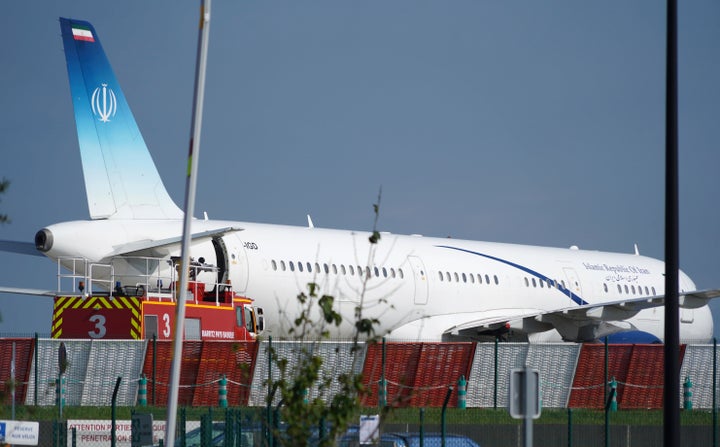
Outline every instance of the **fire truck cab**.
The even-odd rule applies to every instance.
[[[176,313],[179,296],[185,300],[184,339],[189,340],[254,340],[263,328],[262,309],[253,307],[251,299],[235,293],[230,283],[200,281],[197,272],[192,273],[186,294],[178,293],[180,267],[177,260],[146,257],[124,257],[116,257],[106,264],[93,263],[77,258],[63,258],[58,261],[58,291],[55,297],[51,333],[53,338],[74,339],[148,339],[168,340],[173,338],[176,325]],[[192,268],[212,271],[215,267],[191,265]],[[204,275],[208,278],[218,275]]]

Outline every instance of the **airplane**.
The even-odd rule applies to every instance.
[[[234,290],[254,300],[262,319],[263,337],[292,338],[292,321],[300,310],[297,294],[307,291],[308,282],[318,284],[322,294],[334,295],[334,308],[344,317],[340,327],[327,327],[332,338],[350,338],[353,334],[356,308],[360,306],[365,317],[379,320],[374,332],[391,340],[414,341],[500,340],[540,342],[560,341],[587,342],[608,337],[615,341],[662,342],[664,329],[664,262],[634,252],[629,254],[582,250],[576,247],[558,248],[383,233],[377,243],[370,243],[373,232],[317,228],[309,217],[305,227],[208,219],[193,220],[191,256],[213,268],[202,274],[208,282],[231,284]],[[123,259],[120,270],[137,272],[144,257],[161,258],[151,274],[172,275],[180,248],[183,213],[168,194],[93,26],[87,21],[61,18],[60,22],[74,111],[90,219],[52,224],[37,231],[34,242],[0,241],[1,250],[24,254],[43,255],[70,268],[70,258],[100,264]],[[680,271],[680,341],[707,343],[713,335],[713,320],[707,301],[720,295],[720,290],[698,290],[690,277]],[[26,289],[0,288],[9,293],[50,294]]]

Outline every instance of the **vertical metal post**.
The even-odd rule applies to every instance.
[[[664,393],[663,400],[664,416],[663,421],[664,447],[680,447],[680,413],[679,406],[680,382],[679,347],[679,216],[678,177],[678,116],[677,41],[677,0],[667,0],[666,78],[666,120],[665,125],[666,147],[665,218],[665,306]]]
[[[111,447],[115,447],[117,439],[116,432],[116,408],[117,396],[122,377],[118,375],[112,397],[111,410],[111,420],[112,418],[111,425]]]
[[[533,388],[532,383],[531,371],[527,364],[524,368],[525,371],[524,376],[524,399],[523,405],[525,409],[525,415],[523,419],[523,429],[524,447],[532,447],[533,443],[533,421],[531,413],[534,409],[530,405],[532,397],[530,391]]]
[[[236,446],[234,447],[242,447],[242,414],[241,410],[237,410],[236,415],[235,421],[236,425],[236,439]]]
[[[441,446],[444,447],[446,446],[446,413],[447,407],[453,390],[452,386],[448,388],[443,405],[441,413]]]
[[[603,403],[606,403],[608,399],[609,371],[609,354],[608,337],[606,336],[604,340],[604,394]]]
[[[494,392],[493,401],[493,406],[494,410],[497,410],[498,386],[498,357],[499,341],[498,337],[495,337],[494,352],[494,383],[493,388]]]
[[[419,434],[420,438],[419,440],[420,442],[419,447],[424,447],[424,415],[425,411],[424,407],[420,407],[420,421]]]
[[[272,402],[272,340],[272,336],[268,336],[268,377],[267,381],[268,385],[267,395],[266,422],[267,427],[266,434],[266,445],[272,447],[273,443],[273,425]]]
[[[567,411],[568,417],[568,430],[567,435],[568,443],[568,447],[572,447],[573,443],[572,437],[573,433],[572,420],[572,408],[568,407]]]
[[[381,372],[381,378],[378,387],[378,404],[381,409],[387,406],[387,392],[386,369],[386,340],[383,336],[382,343]]]
[[[157,356],[157,334],[153,334],[153,342],[152,373],[152,400],[153,406],[156,406],[156,386]]]
[[[713,368],[712,391],[712,419],[713,423],[712,434],[712,443],[713,447],[717,447],[717,379],[717,338],[713,337]]]
[[[176,291],[176,308],[174,326],[172,333],[173,341],[173,353],[168,398],[166,432],[165,438],[168,446],[174,446],[178,396],[181,370],[181,362],[185,320],[185,297],[187,293],[189,278],[189,269],[190,247],[195,199],[197,174],[200,149],[200,138],[202,126],[202,106],[203,106],[211,5],[211,0],[202,0],[200,13],[196,71],[194,91],[194,107],[192,113],[192,125],[189,149],[184,210],[183,235],[181,246],[181,262],[180,283]]]
[[[34,405],[37,406],[38,404],[38,376],[39,370],[38,359],[39,353],[38,355],[39,337],[36,331],[34,339],[34,398]]]
[[[12,346],[12,351],[10,377],[12,389],[11,390],[12,405],[11,414],[12,420],[15,420],[16,410],[16,405],[15,401],[16,395],[16,383],[15,379],[16,367],[15,363],[16,353],[16,343],[14,340]]]

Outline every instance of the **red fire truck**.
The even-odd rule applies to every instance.
[[[117,257],[108,264],[90,263],[84,259],[70,258],[60,259],[58,269],[58,292],[55,297],[51,332],[52,338],[71,339],[150,339],[156,336],[158,340],[171,339],[174,331],[177,305],[178,273],[179,269],[177,261],[145,257]],[[185,324],[184,335],[186,340],[254,340],[263,327],[262,309],[254,308],[251,299],[235,293],[229,281],[220,284],[212,266],[203,266],[202,271],[208,274],[191,274],[188,290],[185,294]],[[73,284],[70,293],[61,291],[69,283]]]

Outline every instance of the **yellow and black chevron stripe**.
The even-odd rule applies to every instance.
[[[110,310],[119,309],[129,309],[132,315],[130,323],[130,338],[135,339],[140,339],[142,335],[142,329],[141,325],[142,319],[142,308],[141,300],[133,297],[114,297],[111,299],[105,296],[93,296],[88,298],[74,297],[56,297],[54,307],[52,320],[51,335],[52,338],[61,338],[63,331],[63,313],[68,310],[83,309],[106,309]]]

